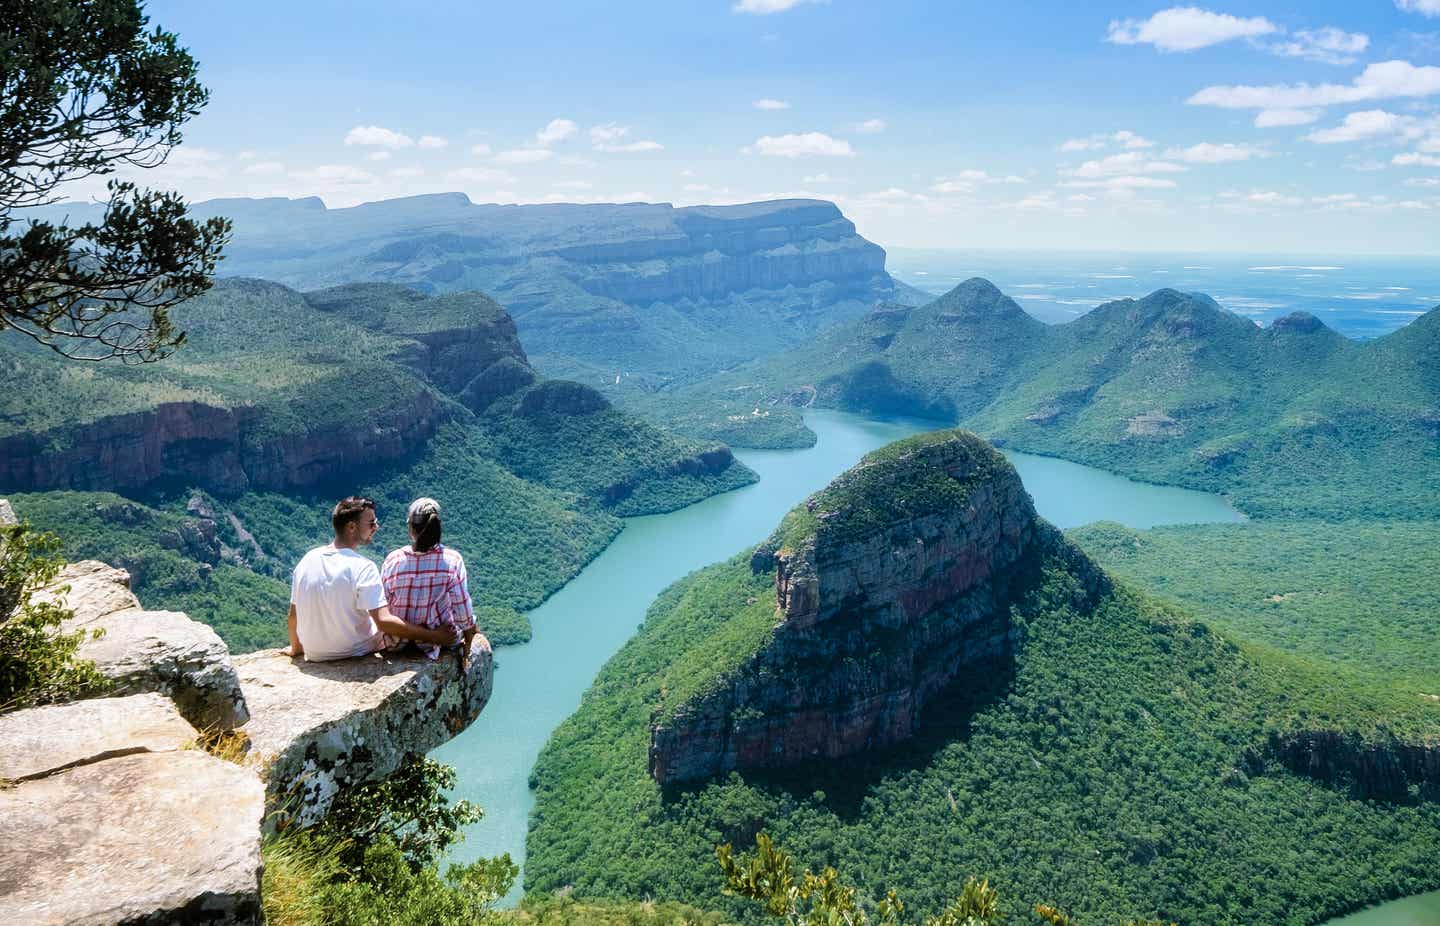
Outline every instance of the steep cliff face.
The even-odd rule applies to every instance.
[[[1378,738],[1340,730],[1310,730],[1271,735],[1268,744],[1268,752],[1290,770],[1330,784],[1346,783],[1366,798],[1396,801],[1408,801],[1412,787],[1433,800],[1440,796],[1440,739],[1407,739],[1391,735]]]
[[[396,397],[388,406],[374,409],[367,425],[356,428],[345,422],[312,421],[306,428],[282,434],[263,424],[260,410],[253,406],[226,407],[200,402],[162,403],[146,411],[107,416],[87,423],[44,432],[27,432],[0,439],[0,484],[10,491],[143,489],[161,482],[174,481],[229,495],[249,490],[280,490],[312,486],[361,466],[402,459],[433,434],[446,415],[431,391],[417,388],[413,395]]]
[[[998,452],[973,434],[950,430],[905,441],[874,454],[791,513],[750,561],[755,573],[773,573],[777,621],[767,641],[684,703],[662,705],[651,735],[650,773],[662,784],[707,778],[734,769],[776,769],[815,759],[832,759],[900,743],[913,735],[927,702],[940,691],[1003,669],[1022,633],[1009,619],[1009,603],[1035,580],[1042,557],[1066,542],[1037,516],[1017,474]],[[1082,572],[1095,590],[1105,579],[1092,566]]]

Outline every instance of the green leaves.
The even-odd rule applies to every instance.
[[[71,612],[53,603],[32,601],[33,593],[53,580],[64,563],[57,555],[60,542],[52,535],[34,532],[25,524],[0,527],[0,711],[45,704],[70,699],[105,688],[106,682],[91,663],[76,659],[75,652],[86,637],[86,632],[61,633],[58,628]]]
[[[207,290],[231,228],[227,219],[191,220],[179,194],[138,189],[134,183],[111,181],[103,221],[75,226],[23,219],[20,211],[60,201],[60,185],[129,168],[148,168],[162,164],[181,139],[180,126],[204,107],[209,93],[197,82],[197,64],[172,35],[159,29],[145,33],[147,21],[137,0],[18,0],[0,8],[0,120],[0,330],[14,329],[72,359],[148,362],[162,358],[185,340],[169,319],[168,309]]]

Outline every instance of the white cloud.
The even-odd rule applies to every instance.
[[[603,152],[614,153],[626,153],[656,151],[665,149],[662,144],[652,140],[639,140],[634,142],[618,144],[595,145],[595,149]]]
[[[583,180],[575,180],[571,181],[559,181],[551,184],[554,189],[576,190],[588,190],[594,186],[591,182]]]
[[[1067,175],[1082,178],[1095,178],[1125,175],[1181,172],[1187,169],[1182,166],[1168,161],[1152,160],[1146,155],[1140,152],[1128,152],[1108,156],[1104,158],[1085,162],[1078,168],[1061,171]]]
[[[1410,178],[1405,181],[1405,185],[1417,187],[1440,187],[1440,177],[1424,177],[1422,178]]]
[[[1392,163],[1398,166],[1409,166],[1440,167],[1440,156],[1436,156],[1417,153],[1402,153],[1392,158]]]
[[[371,152],[367,157],[368,160],[373,161],[384,161],[390,159],[392,156],[391,152],[387,150],[378,150],[380,151]]]
[[[1177,185],[1175,181],[1163,178],[1129,175],[1096,180],[1075,180],[1060,182],[1059,186],[1066,188],[1095,188],[1111,190],[1159,189],[1174,189]]]
[[[663,150],[663,145],[652,140],[645,140],[630,142],[624,142],[630,131],[629,127],[610,123],[592,127],[589,131],[592,147],[598,151],[614,153],[656,151]]]
[[[738,0],[732,7],[733,12],[765,15],[783,12],[808,2],[824,2],[824,0]]]
[[[1304,203],[1302,198],[1274,191],[1253,191],[1246,193],[1235,191],[1227,191],[1220,194],[1221,198],[1230,201],[1249,205],[1266,206],[1298,206]],[[1250,268],[1254,269],[1268,269],[1266,268]]]
[[[311,169],[294,172],[291,176],[302,182],[331,187],[362,186],[374,184],[376,176],[363,169],[349,165],[321,165]]]
[[[1301,109],[1401,97],[1423,97],[1440,93],[1440,66],[1416,66],[1402,60],[1393,60],[1370,65],[1350,84],[1232,86],[1220,85],[1206,87],[1190,97],[1186,103],[1240,109]]]
[[[762,136],[751,146],[741,150],[745,153],[756,153],[766,156],[796,158],[816,156],[853,157],[855,153],[848,142],[819,132],[810,132],[771,136]]]
[[[1110,134],[1100,133],[1086,137],[1070,139],[1064,142],[1058,149],[1063,152],[1073,152],[1102,149],[1112,143],[1129,150],[1135,150],[1153,147],[1153,142],[1129,130],[1121,130]]]
[[[484,143],[472,145],[469,150],[472,155],[483,157],[489,156],[492,152],[491,146]]]
[[[1366,110],[1347,114],[1340,126],[1314,131],[1305,136],[1307,140],[1322,144],[1342,143],[1376,138],[1397,136],[1411,138],[1419,137],[1424,131],[1415,117],[1392,113],[1384,110]]]
[[[1396,0],[1396,6],[1403,11],[1419,13],[1428,17],[1440,17],[1440,0]]]
[[[164,165],[161,169],[167,178],[173,180],[217,180],[225,177],[225,172],[220,163],[225,159],[217,152],[201,147],[191,145],[183,147],[173,147],[169,149]]]
[[[439,149],[447,147],[449,143],[445,137],[433,135],[422,135],[417,142],[418,148],[430,150]]]
[[[854,131],[865,134],[874,134],[882,132],[886,129],[887,125],[884,119],[873,118],[857,124],[853,126]]]
[[[416,144],[410,136],[383,127],[371,125],[372,126],[356,126],[345,135],[344,144],[348,146],[355,145],[380,147],[395,150],[412,147]]]
[[[248,165],[243,169],[243,173],[251,175],[276,175],[285,172],[285,164],[275,161],[262,161]]]
[[[943,193],[964,193],[973,191],[978,184],[1022,184],[1027,182],[1024,178],[1014,175],[996,176],[979,169],[966,169],[951,175],[936,178],[936,182],[930,188],[932,192]]]
[[[754,100],[752,104],[756,109],[772,111],[790,109],[790,102],[768,98]]]
[[[1164,153],[1165,158],[1192,164],[1217,164],[1248,160],[1253,157],[1263,156],[1263,152],[1249,145],[1229,143],[1200,143],[1184,148],[1171,148]]]
[[[1153,147],[1153,142],[1140,136],[1133,132],[1126,130],[1117,131],[1112,137],[1114,141],[1126,149],[1141,149]]]
[[[1294,126],[1309,124],[1318,120],[1322,112],[1312,109],[1307,110],[1295,109],[1264,109],[1257,114],[1254,121],[1254,125],[1259,128]]]
[[[413,178],[423,176],[425,172],[423,168],[416,166],[396,168],[389,171],[389,176],[402,179]]]
[[[1268,46],[1267,50],[1275,54],[1288,57],[1297,57],[1337,65],[1353,64],[1357,55],[1364,52],[1369,46],[1369,36],[1359,33],[1349,33],[1334,27],[1325,27],[1317,30],[1303,30],[1295,33],[1287,40],[1274,43]]]
[[[511,175],[503,171],[488,168],[472,167],[464,167],[447,172],[446,179],[470,183],[510,183],[516,179]]]
[[[802,183],[809,184],[826,184],[836,182],[828,173],[823,172],[818,174],[807,176],[802,179]]]
[[[550,159],[554,155],[553,151],[546,149],[516,149],[499,152],[494,157],[494,162],[508,164],[532,164]]]
[[[542,146],[548,146],[565,140],[578,133],[579,127],[573,120],[558,118],[552,120],[542,129],[537,133],[536,138],[537,143]]]
[[[255,160],[259,155],[254,150],[243,150],[236,155],[237,160],[244,161]]]
[[[1239,38],[1251,38],[1276,33],[1280,29],[1264,17],[1244,18],[1211,12],[1195,7],[1174,7],[1156,13],[1147,20],[1128,19],[1110,22],[1106,41],[1118,44],[1152,44],[1162,52],[1190,51]]]

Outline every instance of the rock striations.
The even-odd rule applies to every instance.
[[[1069,545],[1039,517],[1015,470],[993,447],[967,431],[941,431],[900,442],[873,454],[789,514],[751,559],[755,573],[774,573],[776,624],[767,641],[685,703],[662,705],[652,729],[649,763],[652,776],[663,785],[706,778],[734,769],[777,769],[812,760],[830,760],[899,743],[913,736],[926,703],[943,690],[1004,669],[1022,633],[1010,619],[1009,604],[1034,580],[1043,556]],[[1094,593],[1104,582],[1103,574],[1070,549]]]

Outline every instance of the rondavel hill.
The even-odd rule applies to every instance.
[[[1407,693],[1393,698],[1356,684],[1353,676],[1277,651],[1235,641],[1105,572],[1037,514],[1014,469],[993,447],[969,432],[939,430],[881,448],[789,513],[762,545],[683,579],[658,597],[638,635],[604,667],[578,710],[554,735],[531,776],[537,799],[528,840],[527,890],[546,892],[570,885],[578,896],[682,899],[744,919],[755,914],[720,893],[710,865],[718,842],[745,848],[763,831],[813,869],[832,864],[871,897],[893,887],[920,914],[937,913],[970,875],[990,878],[1023,912],[1036,902],[1059,903],[1087,923],[1153,918],[1212,926],[1311,923],[1365,903],[1433,887],[1440,816],[1440,703]]]
[[[444,500],[451,536],[487,581],[474,590],[485,630],[501,643],[526,635],[518,614],[561,586],[614,537],[623,515],[671,510],[755,478],[722,444],[677,437],[619,411],[588,385],[541,377],[529,363],[508,313],[479,293],[429,296],[395,284],[357,284],[303,293],[270,281],[230,278],[176,311],[176,323],[189,334],[183,347],[161,362],[138,366],[68,363],[21,337],[0,338],[0,364],[7,387],[0,399],[0,488],[20,517],[62,536],[69,559],[95,558],[127,569],[146,603],[204,616],[237,651],[282,644],[288,572],[303,551],[329,537],[328,511],[338,497],[361,492],[377,498],[382,528],[377,550],[403,544],[403,513],[410,500],[423,494]]]
[[[646,384],[711,371],[782,349],[836,322],[861,316],[880,300],[925,298],[886,274],[884,249],[861,237],[833,203],[811,200],[784,200],[727,206],[674,207],[665,203],[513,205],[474,204],[462,193],[444,193],[375,202],[329,210],[320,199],[211,200],[191,207],[198,216],[225,215],[236,227],[221,273],[267,278],[306,290],[358,281],[397,283],[426,294],[484,291],[508,308],[531,355],[543,370],[597,384],[634,376]],[[72,218],[83,213],[84,206],[64,204]]]
[[[793,446],[807,441],[797,409],[817,405],[867,413],[913,415],[968,427],[1013,449],[1058,456],[1151,481],[1229,494],[1250,515],[1406,518],[1440,515],[1440,496],[1432,490],[1440,472],[1440,309],[1372,342],[1350,341],[1309,314],[1295,313],[1265,328],[1226,310],[1208,296],[1163,289],[1143,298],[1109,302],[1064,325],[1043,325],[987,281],[976,277],[923,306],[883,304],[858,320],[837,326],[780,357],[765,358],[694,385],[636,401],[635,407],[690,432],[745,446]]]

